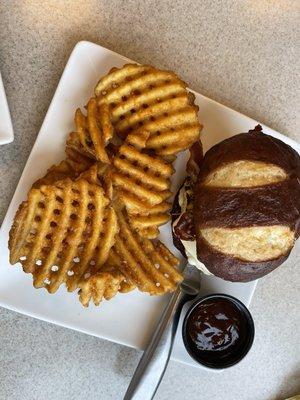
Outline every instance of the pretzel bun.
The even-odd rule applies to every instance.
[[[300,158],[298,153],[282,141],[261,132],[261,127],[257,126],[254,130],[234,136],[212,147],[206,154],[202,162],[195,190],[194,211],[194,220],[198,258],[211,273],[226,280],[246,282],[262,277],[276,268],[286,260],[300,232]]]

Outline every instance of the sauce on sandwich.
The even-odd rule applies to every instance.
[[[192,241],[195,240],[195,231],[194,227],[193,216],[190,212],[185,212],[180,215],[180,216],[177,221],[176,225],[174,225],[174,232],[177,237],[182,240]]]

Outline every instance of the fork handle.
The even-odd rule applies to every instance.
[[[154,396],[165,372],[170,356],[179,320],[179,311],[184,302],[184,298],[188,296],[184,293],[179,284],[179,286],[172,296],[162,315],[155,332],[141,358],[130,383],[123,400],[151,400]]]

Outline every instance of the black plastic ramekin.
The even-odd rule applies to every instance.
[[[223,294],[213,294],[199,298],[191,305],[186,314],[183,322],[182,331],[183,342],[188,353],[198,363],[206,367],[216,369],[224,369],[235,365],[243,359],[251,348],[254,338],[255,332],[254,323],[251,314],[245,305],[239,300],[229,295]],[[203,352],[195,350],[195,346],[187,330],[187,324],[195,308],[202,303],[206,302],[208,300],[216,300],[218,299],[227,300],[233,304],[240,315],[240,319],[242,320],[245,327],[242,337],[241,335],[238,343],[234,348],[227,356],[217,357],[217,359],[214,351],[214,357],[208,358],[206,353],[205,359],[201,359],[201,353],[203,356]]]

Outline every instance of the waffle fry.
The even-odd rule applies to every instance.
[[[113,128],[111,123],[109,107],[106,103],[101,103],[100,106],[95,98],[91,98],[87,105],[87,116],[84,116],[80,109],[76,109],[75,118],[76,131],[82,147],[86,153],[90,154],[92,158],[106,163],[110,162],[108,155],[105,148],[113,136]]]
[[[101,271],[90,277],[82,280],[79,284],[79,300],[86,308],[91,300],[98,306],[103,299],[109,300],[115,296],[119,292],[121,287],[121,283],[126,281],[125,276],[115,269],[107,272],[105,271]]]
[[[113,173],[113,180],[114,184],[118,189],[118,196],[121,203],[124,204],[128,212],[130,221],[133,227],[144,237],[153,239],[157,237],[159,233],[158,227],[169,220],[169,214],[170,204],[165,201],[171,194],[169,190],[170,182],[170,178],[174,170],[171,165],[156,156],[149,155],[142,152],[149,136],[145,131],[138,134],[129,134],[126,139],[124,144],[120,147],[118,155],[114,160],[115,171]]]
[[[79,299],[84,306],[88,306],[89,301],[93,300],[95,305],[99,305],[102,298],[108,299],[113,297],[118,291],[126,293],[134,289],[135,285],[127,282],[125,277],[114,267],[105,268],[105,274],[101,267],[101,273],[97,273],[97,266],[93,263],[88,270],[80,280],[78,286],[81,289]],[[99,162],[79,175],[78,179],[84,179],[89,183],[102,186],[107,197],[112,200],[112,185],[111,178],[109,178],[110,172],[108,165]],[[53,184],[63,178],[77,176],[66,161],[62,161],[59,165],[55,165],[48,170],[47,174],[32,186],[38,188],[44,184]],[[110,249],[110,244],[113,238],[106,235],[106,242],[102,243],[103,247],[107,246],[107,249],[104,253],[104,259],[107,259]],[[104,231],[111,232],[114,236],[114,229],[110,231],[111,209],[109,209],[105,216],[107,219],[108,228]],[[117,284],[119,278],[119,286]],[[101,260],[99,260],[101,266]]]
[[[178,283],[182,280],[182,276],[176,268],[179,263],[178,259],[159,241],[155,242],[142,237],[133,230],[124,211],[117,210],[117,216],[120,229],[116,237],[115,245],[112,250],[121,261],[119,261],[118,268],[125,276],[128,280],[137,286],[139,290],[150,293],[152,295],[158,295],[175,290]]]
[[[66,149],[71,149],[75,152],[91,160],[95,161],[93,157],[85,148],[82,144],[80,140],[78,132],[70,132],[68,136],[66,142]]]
[[[66,161],[76,173],[80,174],[92,166],[96,161],[92,158],[91,158],[90,154],[86,152],[81,143],[78,136],[78,132],[71,132],[68,136],[66,143],[65,153],[67,158]]]
[[[131,144],[137,142],[136,136],[143,135],[144,139],[140,142],[145,143],[148,133],[142,132],[138,135],[129,135],[124,144],[119,149],[119,153],[114,159],[113,183],[118,188],[120,197],[126,206],[130,208],[136,207],[140,208],[151,207],[162,202],[172,195],[169,189],[171,176],[174,171],[172,167],[163,160],[141,152],[142,151]]]
[[[112,184],[110,176],[110,169],[108,168],[108,164],[95,163],[90,167],[79,174],[72,168],[68,160],[64,160],[56,165],[54,165],[48,169],[46,175],[35,182],[32,187],[34,188],[38,188],[43,185],[50,185],[64,179],[69,178],[73,180],[78,179],[84,179],[93,184],[103,187],[106,196],[111,199],[112,197]]]
[[[105,263],[114,240],[118,227],[114,210],[109,207],[109,201],[104,195],[103,191],[99,186],[91,184],[82,179],[75,182],[68,178],[53,185],[44,185],[38,189],[30,189],[27,201],[22,203],[16,215],[10,233],[9,244],[10,264],[21,263],[24,271],[33,275],[33,283],[36,288],[45,287],[50,293],[54,293],[62,283],[66,283],[69,290],[74,290],[78,285],[78,281],[90,267],[91,262],[98,268]]]
[[[42,185],[49,185],[66,178],[74,179],[80,174],[90,168],[95,162],[91,157],[85,150],[81,144],[77,132],[73,132],[68,135],[66,143],[66,152],[67,158],[58,164],[50,167],[44,177],[41,178],[33,184],[33,188],[38,188]]]
[[[164,224],[170,220],[170,216],[169,212],[171,204],[167,202],[163,202],[159,204],[150,208],[144,210],[140,210],[134,209],[128,212],[129,216],[129,220],[133,228],[135,228],[140,235],[149,239],[153,239],[157,237],[159,233],[158,227]]]
[[[100,79],[94,91],[99,100],[100,105],[106,103],[110,105],[112,122],[117,134],[123,139],[130,133],[136,133],[142,129],[151,134],[145,147],[155,150],[157,155],[167,156],[175,154],[191,146],[199,137],[201,126],[197,118],[198,107],[194,106],[194,96],[186,88],[186,84],[178,78],[174,72],[159,70],[151,66],[131,64],[127,64],[120,69],[114,68],[104,77]]]
[[[98,185],[100,185],[104,190],[106,197],[110,199],[111,201],[113,198],[113,192],[112,175],[110,166],[107,164],[101,164],[99,161],[87,170],[80,174],[79,178],[85,179],[86,180],[90,183]]]
[[[109,300],[118,293],[128,293],[137,287],[123,275],[119,270],[117,266],[121,263],[121,259],[112,248],[105,264],[98,272],[85,274],[86,276],[81,279],[78,286],[80,289],[78,293],[80,302],[85,306],[88,306],[91,300],[98,306],[103,299]]]
[[[51,166],[47,171],[47,172],[44,177],[41,178],[34,183],[32,187],[38,189],[40,186],[45,185],[50,185],[60,180],[62,180],[68,178],[73,179],[77,177],[77,173],[76,172],[66,160],[63,160],[63,161],[56,165]]]

